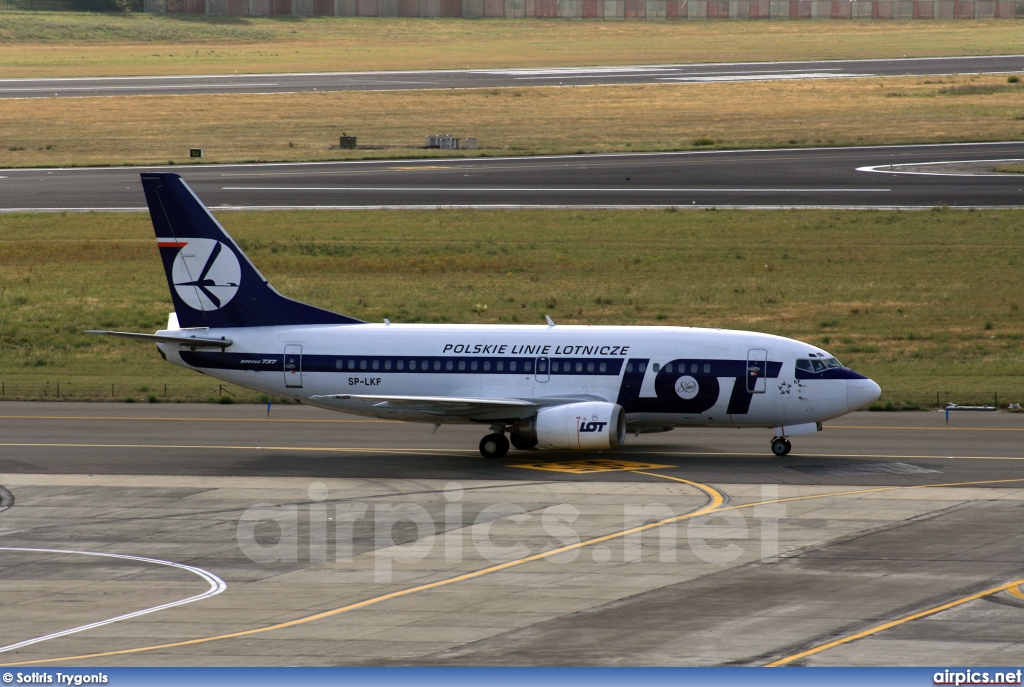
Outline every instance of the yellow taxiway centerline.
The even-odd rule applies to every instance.
[[[811,648],[799,653],[788,656],[766,664],[766,667],[777,667],[784,666],[792,662],[821,652],[901,625],[914,620],[929,616],[954,607],[1006,590],[1014,589],[1024,583],[1024,577],[1008,583],[979,592],[921,611],[867,629]]]
[[[721,510],[726,500],[724,495],[712,487],[688,480],[655,473],[636,471],[636,473],[679,482],[695,487],[709,496],[709,503],[693,512],[631,528],[453,577],[400,590],[308,616],[265,627],[171,643],[89,654],[46,659],[40,659],[4,664],[10,666],[34,665],[64,661],[74,661],[174,648],[258,634],[303,624],[412,594],[458,583],[531,562],[689,519]],[[1024,583],[1023,578],[945,604],[897,619],[772,662],[767,667],[783,666],[791,662],[937,612],[1002,591],[1014,589]],[[780,503],[893,491],[901,489],[920,489],[1024,482],[1024,478],[1005,479],[909,486],[879,487],[775,499],[733,506],[737,510]]]
[[[157,645],[89,654],[0,664],[13,667],[67,661],[75,661],[173,648],[253,635],[286,628],[319,620],[393,599],[469,580],[527,563],[552,557],[559,554],[635,534],[667,524],[685,520],[707,514],[719,509],[725,502],[725,495],[712,487],[680,478],[666,478],[693,486],[709,496],[709,502],[696,511],[653,523],[642,525],[590,539],[450,578],[404,589],[308,616],[268,626],[219,635]]]
[[[1020,599],[1024,599],[1024,592],[1019,584],[1018,586],[1011,587],[1006,590],[1009,594]]]

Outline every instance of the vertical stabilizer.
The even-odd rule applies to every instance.
[[[323,324],[354,324],[362,321],[284,297],[271,286],[179,175],[168,173],[143,173],[141,177],[178,321],[181,327],[242,327]]]

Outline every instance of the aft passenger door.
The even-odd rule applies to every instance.
[[[302,379],[302,345],[286,345],[284,353],[284,367],[283,365],[285,387],[290,388],[300,388],[303,386]]]
[[[748,353],[746,367],[746,389],[748,393],[765,393],[767,381],[767,350],[763,349],[750,349]]]

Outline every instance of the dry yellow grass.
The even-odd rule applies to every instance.
[[[424,134],[441,132],[480,137],[482,154],[523,154],[687,149],[702,136],[726,147],[836,145],[1019,139],[1024,133],[1024,85],[1007,84],[1004,77],[973,76],[938,79],[912,78],[626,86],[254,95],[85,98],[73,101],[73,107],[54,107],[51,100],[4,100],[4,122],[0,132],[0,167],[67,165],[154,164],[186,161],[189,146],[203,146],[207,162],[317,160],[428,154],[412,146],[422,145]],[[360,143],[405,146],[397,149],[345,151],[330,148],[342,131],[358,136]]]
[[[366,18],[281,18],[117,16],[3,12],[0,16],[0,72],[6,77],[187,74],[532,66],[789,60],[989,54],[1018,54],[1024,51],[1024,34],[1016,21],[744,22],[594,22],[497,20],[480,21]]]

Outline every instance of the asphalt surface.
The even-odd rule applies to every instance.
[[[766,207],[913,208],[939,206],[962,207],[1024,207],[1024,174],[991,174],[998,160],[1024,160],[1024,142],[938,145],[556,156],[517,158],[480,158],[243,165],[174,166],[158,168],[103,168],[0,170],[0,211],[73,210],[144,210],[145,204],[138,173],[151,169],[180,173],[206,204],[215,209],[522,207]]]
[[[45,79],[0,79],[0,98],[45,98],[169,94],[263,93],[314,91],[442,89],[457,88],[488,88],[522,86],[565,86],[611,84],[633,84],[858,77],[873,76],[936,75],[963,73],[1008,73],[1024,71],[1024,55],[997,56],[791,62],[536,68],[532,69],[478,69],[474,70],[228,75],[192,76],[67,78]]]
[[[594,454],[514,451],[501,461],[486,461],[474,453],[480,427],[424,427],[362,419],[303,406],[240,405],[36,403],[0,402],[0,579],[5,621],[0,627],[0,663],[12,666],[224,665],[763,665],[776,661],[814,665],[1018,666],[1024,662],[1024,544],[1018,525],[1024,491],[1020,468],[1024,414],[952,412],[948,426],[942,413],[856,413],[829,423],[821,434],[795,437],[793,454],[780,459],[768,453],[769,430],[686,430],[631,438],[625,449]],[[676,522],[631,530],[670,517]]]
[[[446,425],[433,434],[429,425],[368,419],[302,406],[275,406],[269,417],[260,405],[113,404],[4,402],[0,406],[0,473],[283,477],[417,479],[524,479],[524,464],[578,460],[583,454],[568,452],[511,451],[505,459],[490,462],[478,455],[477,444],[487,430],[478,426]],[[599,454],[602,458],[669,463],[696,481],[806,485],[904,485],[1020,478],[1024,415],[1005,413],[953,413],[947,426],[942,413],[857,413],[826,423],[823,433],[793,438],[793,453],[781,459],[770,454],[771,429],[682,428],[669,433],[630,436],[624,448]],[[529,469],[529,479],[606,480],[637,479],[618,472],[589,474],[553,473]],[[914,468],[887,469],[879,463],[910,463]]]

